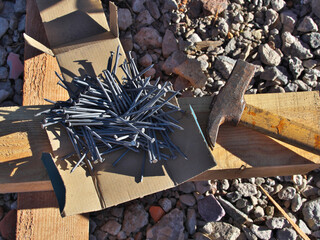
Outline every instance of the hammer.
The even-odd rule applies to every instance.
[[[239,123],[270,136],[319,155],[320,153],[320,133],[319,129],[314,129],[294,121],[270,112],[245,103],[243,96],[255,72],[255,66],[242,60],[238,60],[228,80],[217,96],[213,99],[212,106],[207,126],[208,143],[213,147],[215,145],[220,125],[227,121],[232,121],[235,125]]]

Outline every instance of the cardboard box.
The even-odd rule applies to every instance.
[[[106,156],[106,160],[102,163],[95,165],[94,172],[90,172],[80,166],[71,174],[70,170],[75,164],[71,161],[62,161],[61,157],[73,151],[71,144],[63,131],[56,126],[47,132],[53,150],[52,155],[44,153],[42,158],[51,179],[59,204],[61,215],[65,216],[99,210],[163,190],[173,187],[199,174],[216,165],[199,127],[189,109],[185,109],[187,113],[178,113],[176,117],[184,129],[183,131],[177,130],[171,137],[174,143],[188,156],[188,161],[181,157],[172,160],[161,161],[156,164],[146,163],[145,174],[143,182],[137,183],[136,179],[139,175],[143,159],[143,154],[129,153],[115,168],[110,165],[121,153],[117,152]],[[50,49],[30,37],[25,36],[28,43],[41,50],[56,57],[65,81],[71,82],[73,77],[85,74],[98,75],[107,65],[107,59],[111,51],[115,51],[120,44],[117,21],[117,9],[111,2],[109,6],[110,12],[110,29],[107,22],[100,0],[70,0],[66,1],[52,0],[36,0],[50,45]],[[117,72],[120,80],[124,74],[120,67]],[[122,55],[119,63],[123,62],[125,55],[121,46]]]

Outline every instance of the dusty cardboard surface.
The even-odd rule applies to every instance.
[[[187,112],[177,116],[184,131],[176,131],[172,136],[173,142],[187,155],[188,161],[181,156],[173,160],[161,161],[156,164],[146,163],[143,182],[138,183],[137,179],[140,175],[143,158],[143,153],[129,153],[119,163],[116,167],[111,167],[112,162],[122,153],[118,152],[107,155],[105,161],[101,164],[96,166],[91,174],[85,167],[79,167],[71,175],[70,171],[75,162],[61,161],[60,158],[73,151],[72,146],[66,134],[58,128],[52,128],[47,132],[53,150],[54,158],[47,154],[43,155],[43,160],[49,171],[59,203],[62,216],[65,216],[98,210],[115,205],[159,191],[170,188],[199,174],[216,165],[210,152],[190,111],[186,108]],[[87,74],[95,76],[105,69],[110,51],[115,51],[120,43],[116,18],[116,8],[111,5],[111,27],[108,26],[100,1],[90,0],[71,0],[67,1],[49,0],[36,0],[52,51],[56,57],[62,72],[64,79],[70,82],[74,76]],[[119,63],[123,62],[125,55],[121,46]],[[124,75],[120,67],[116,72],[120,79]],[[52,170],[53,162],[57,171]]]

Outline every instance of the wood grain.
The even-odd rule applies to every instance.
[[[53,191],[48,192],[24,193],[18,193],[17,227],[16,232],[16,239],[26,239],[41,240],[45,239],[50,240],[50,239],[54,240],[59,239],[59,240],[70,239],[88,239],[89,233],[88,214],[71,216],[69,217],[61,218],[57,205],[57,201]]]

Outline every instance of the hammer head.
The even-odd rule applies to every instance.
[[[223,122],[227,121],[231,121],[237,124],[241,118],[241,116],[245,106],[245,102],[243,97],[246,90],[255,72],[255,66],[246,62],[242,60],[238,60],[228,80],[225,85],[221,90],[219,94],[214,98],[207,126],[207,131],[209,143],[213,147],[216,141],[219,127]]]

